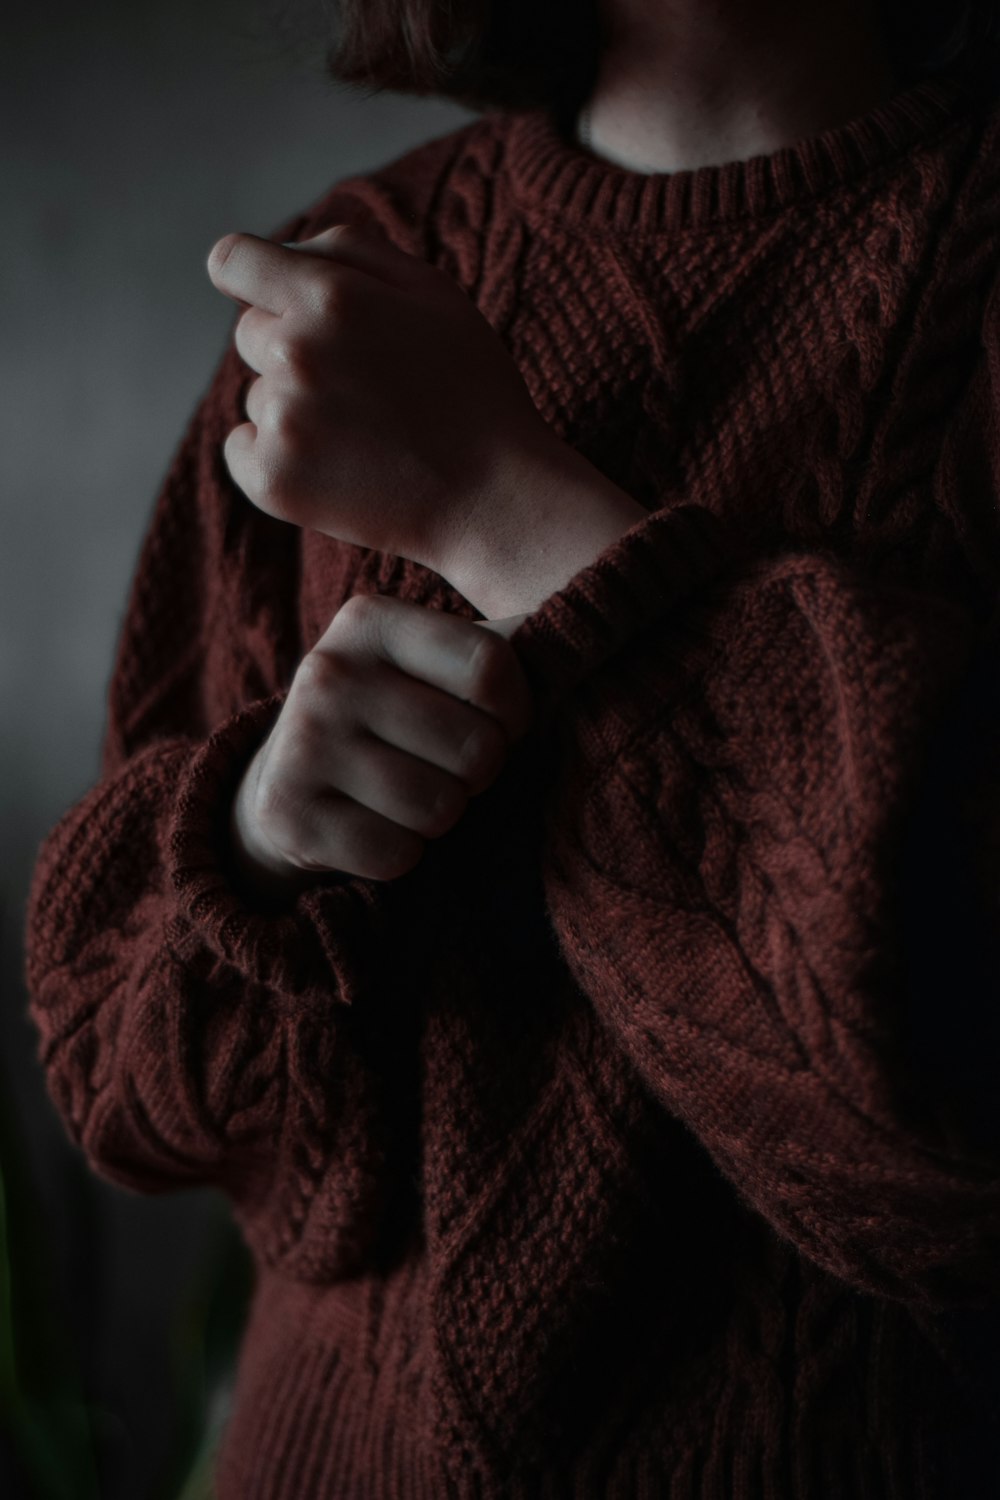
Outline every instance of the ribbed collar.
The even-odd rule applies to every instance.
[[[978,100],[992,100],[998,87],[995,60],[992,68],[955,68],[915,82],[851,121],[774,152],[745,160],[671,173],[642,173],[598,158],[572,138],[573,124],[546,106],[498,115],[499,128],[506,133],[504,172],[514,197],[524,209],[558,218],[563,223],[591,229],[653,233],[763,216],[828,191],[883,166],[922,141],[931,142],[964,119]]]

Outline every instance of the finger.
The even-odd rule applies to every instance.
[[[451,829],[467,808],[470,795],[468,786],[457,777],[422,759],[414,757],[373,736],[364,735],[337,747],[326,774],[334,791],[347,796],[393,823],[427,838],[437,838]]]
[[[249,307],[237,322],[234,338],[235,347],[245,363],[260,375],[264,373],[269,352],[281,321],[270,313],[255,307]]]
[[[278,316],[295,306],[305,305],[313,301],[317,290],[316,257],[304,256],[291,249],[253,235],[239,233],[223,236],[211,250],[207,264],[208,274],[216,288],[233,299]]]
[[[323,795],[310,803],[308,822],[295,825],[286,854],[305,870],[312,872],[329,871],[383,881],[399,878],[413,869],[423,856],[425,844],[419,835],[346,795],[327,789]]]
[[[535,712],[531,695],[512,649],[492,632],[478,629],[475,622],[388,595],[361,594],[353,596],[343,605],[313,650],[341,650],[344,631],[358,632],[365,648],[403,671],[497,718],[513,742],[526,733]]]
[[[382,231],[350,224],[336,224],[309,238],[284,246],[300,252],[332,259],[343,265],[366,273],[401,289],[409,289],[440,277],[437,269],[421,259],[404,251],[383,236]]]
[[[234,428],[228,435],[223,446],[223,455],[226,466],[235,484],[259,508],[263,509],[258,498],[263,492],[257,436],[257,428],[251,421]]]
[[[482,792],[495,780],[507,758],[509,746],[506,731],[495,717],[385,663],[378,663],[375,672],[369,672],[356,689],[357,714],[368,730],[383,742],[422,760],[463,781],[472,796]]]

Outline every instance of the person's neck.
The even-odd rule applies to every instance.
[[[802,5],[802,0],[607,0],[609,35],[594,87],[585,105],[590,150],[600,157],[640,171],[675,172],[767,155],[846,122],[893,95],[903,85],[891,63],[879,25],[876,0],[849,0]]]

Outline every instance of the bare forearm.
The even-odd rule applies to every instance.
[[[440,571],[488,619],[531,613],[648,514],[645,509],[568,445],[555,440],[544,452],[512,464],[491,500],[482,505],[455,554]]]

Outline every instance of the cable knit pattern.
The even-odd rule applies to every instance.
[[[400,881],[319,875],[280,908],[262,909],[241,885],[227,849],[227,813],[244,767],[279,715],[297,665],[351,594],[376,590],[477,619],[473,605],[426,567],[269,519],[233,487],[221,455],[253,373],[227,348],[165,476],[135,571],[111,680],[100,777],[42,842],[27,903],[25,975],[52,1101],[95,1171],[138,1192],[212,1183],[228,1195],[258,1271],[215,1483],[219,1500],[981,1500],[1000,1485],[1000,1132],[995,1085],[1000,1038],[1000,609],[1000,58],[916,83],[854,121],[770,156],[677,174],[638,174],[593,157],[548,110],[492,113],[331,190],[272,236],[284,242],[352,221],[449,272],[499,332],[547,424],[639,502],[647,515],[526,619],[512,638],[539,712],[497,781]]]

